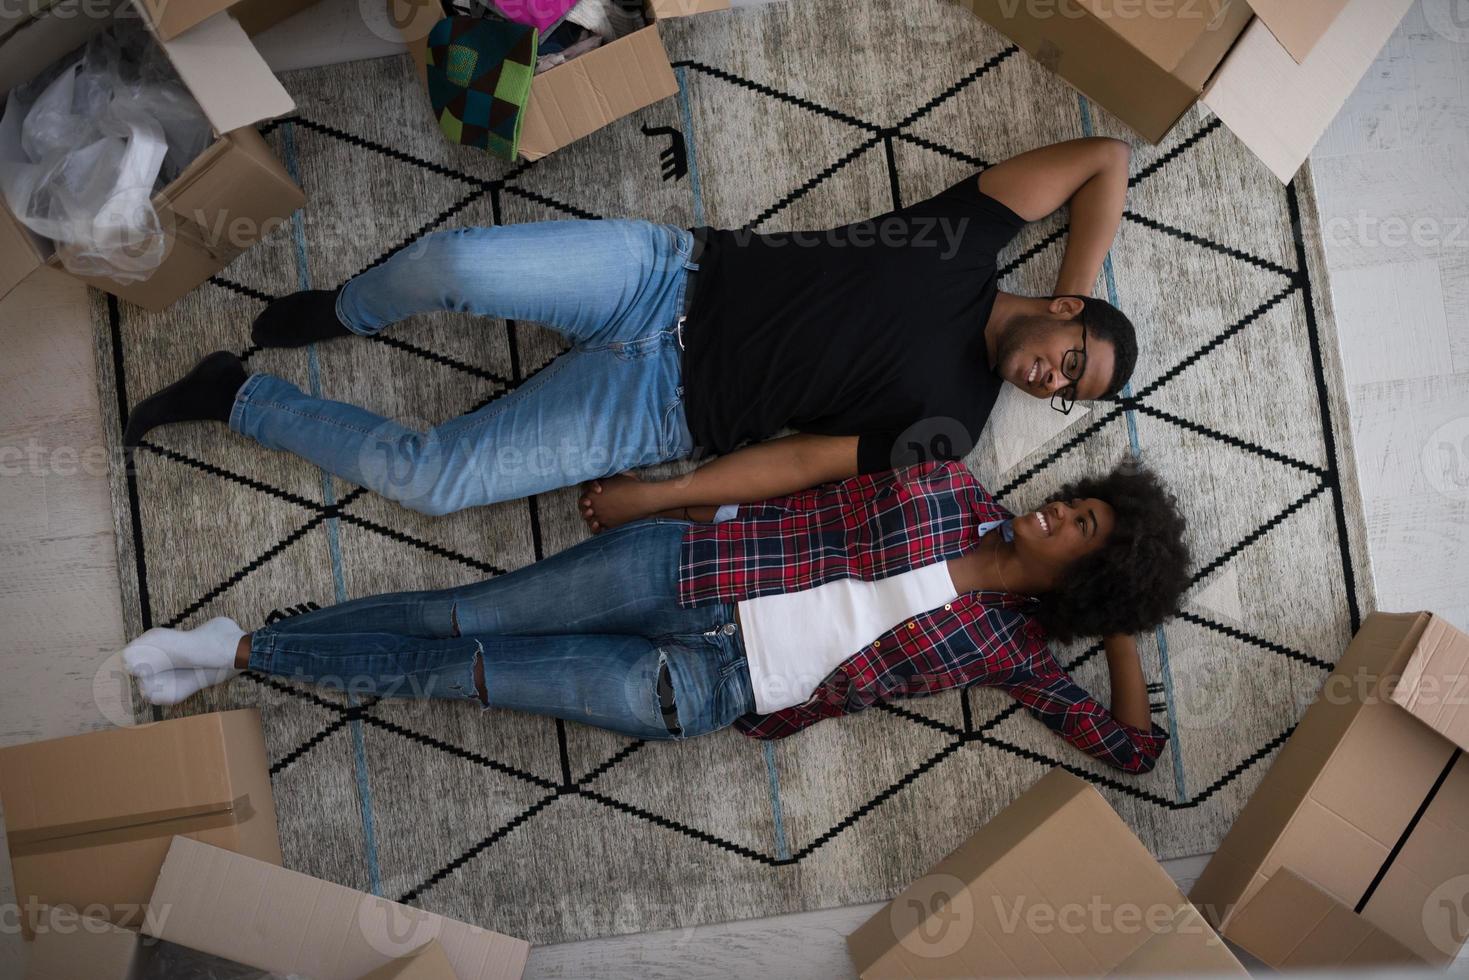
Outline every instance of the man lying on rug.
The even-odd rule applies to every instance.
[[[1133,634],[1154,627],[1173,612],[1188,581],[1188,555],[1177,505],[1152,474],[1124,465],[1108,476],[1068,485],[1038,511],[1016,518],[992,500],[961,463],[926,463],[737,508],[735,517],[715,524],[656,517],[602,534],[535,564],[469,587],[364,598],[286,619],[247,634],[230,619],[216,618],[193,630],[150,629],[124,651],[124,664],[152,703],[172,704],[246,669],[378,696],[459,698],[576,721],[644,739],[682,739],[733,726],[755,738],[782,738],[822,719],[859,711],[886,699],[919,696],[975,684],[1002,688],[1073,745],[1118,769],[1139,773],[1151,770],[1168,737],[1153,721]],[[1045,643],[1103,635],[1113,697],[1110,711],[1070,679]]]
[[[675,506],[746,503],[910,462],[964,458],[987,420],[1005,382],[1067,413],[1074,402],[1117,393],[1128,382],[1137,357],[1133,326],[1117,309],[1089,297],[1122,217],[1130,150],[1115,139],[1083,139],[1028,152],[966,179],[934,198],[876,219],[824,232],[765,235],[735,231],[690,231],[638,220],[558,221],[436,232],[334,291],[305,291],[275,301],[258,316],[251,337],[261,347],[282,347],[373,333],[410,316],[442,310],[547,324],[570,339],[572,348],[510,393],[470,413],[420,433],[360,408],[309,396],[279,377],[247,374],[240,359],[224,351],[207,356],[185,378],[135,406],[124,440],[132,447],[153,427],[180,421],[215,420],[270,447],[295,453],[337,476],[431,515],[517,498],[691,455],[732,453],[679,485],[676,502],[661,503],[663,487],[618,480],[596,503],[599,526],[612,526]],[[997,255],[1025,225],[1070,203],[1070,235],[1054,297],[1030,298],[997,291]],[[737,452],[740,444],[773,436],[791,427],[802,434]]]

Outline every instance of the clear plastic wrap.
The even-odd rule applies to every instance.
[[[0,123],[0,187],[12,212],[31,230],[55,243],[64,266],[77,275],[106,277],[125,283],[144,280],[161,264],[166,248],[166,232],[151,199],[156,190],[177,176],[213,140],[210,124],[149,35],[138,25],[121,22],[90,41],[80,52],[10,93]]]

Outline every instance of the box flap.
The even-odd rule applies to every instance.
[[[1190,906],[1173,919],[1169,929],[1154,933],[1136,950],[1112,970],[1108,975],[1122,977],[1208,975],[1213,977],[1250,975],[1220,937],[1215,933],[1197,910]]]
[[[131,980],[138,968],[141,946],[139,934],[99,919],[80,915],[73,910],[62,908],[44,908],[40,916],[46,927],[38,930],[30,948],[26,980],[75,980],[84,976],[88,980]]]
[[[109,14],[128,0],[61,0],[51,9],[55,12],[49,16],[27,17],[13,24],[3,12],[5,5],[0,3],[0,26],[0,35],[8,28],[12,33],[0,39],[0,96],[17,85],[32,78],[106,28],[110,22]]]
[[[237,21],[227,13],[221,13],[193,27],[185,35],[161,42],[175,69],[218,133],[225,133],[291,113],[296,108],[294,103]]]
[[[526,942],[338,885],[183,837],[175,837],[160,870],[143,927],[144,933],[260,969],[305,975],[317,980],[356,980],[435,939],[442,945],[458,980],[516,980],[522,975],[530,946]]]
[[[1392,700],[1459,747],[1469,749],[1469,637],[1435,615],[1426,628],[1399,681],[1389,694]]]
[[[733,6],[748,5],[748,0],[690,0],[647,0],[646,8],[651,18],[657,20],[728,10]]]
[[[1096,23],[1126,40],[1130,46],[1166,71],[1176,74],[1197,46],[1212,46],[1216,49],[1215,66],[1248,21],[1250,13],[1246,0],[1217,0],[1211,3],[1200,3],[1195,0],[1151,0],[1146,4],[1120,4],[1115,0],[1073,0],[1077,7],[1087,12]],[[1194,81],[1200,87],[1208,73]]]
[[[1398,965],[1423,965],[1419,957],[1323,890],[1289,869],[1280,869],[1235,915],[1225,935],[1274,968],[1299,970]]]
[[[443,17],[443,7],[435,0],[387,0],[389,22],[396,25],[414,63],[421,85],[427,87],[427,40],[433,28]]]
[[[1375,59],[1414,0],[1348,0],[1339,17],[1334,20],[1303,62],[1297,63],[1258,17],[1246,30],[1203,93],[1202,100],[1283,182],[1290,182]]]
[[[1248,0],[1250,5],[1280,43],[1298,63],[1304,60],[1348,4],[1349,0]]]
[[[170,40],[210,18],[230,8],[237,0],[138,0],[157,36],[165,40]]]
[[[649,26],[536,76],[522,126],[521,153],[526,160],[538,159],[636,110],[677,93],[678,86],[656,26]]]
[[[46,261],[45,257],[32,234],[18,221],[0,199],[0,298],[6,296]]]
[[[446,952],[437,940],[432,940],[416,951],[382,966],[361,978],[361,980],[458,980]]]

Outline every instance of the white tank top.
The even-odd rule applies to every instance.
[[[851,579],[837,580],[803,591],[761,597],[737,603],[757,713],[767,714],[803,703],[835,668],[894,627],[953,600],[958,595],[945,560],[874,582]]]

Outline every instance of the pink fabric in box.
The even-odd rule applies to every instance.
[[[494,0],[494,6],[509,20],[534,27],[543,33],[563,17],[576,4],[577,0]]]

